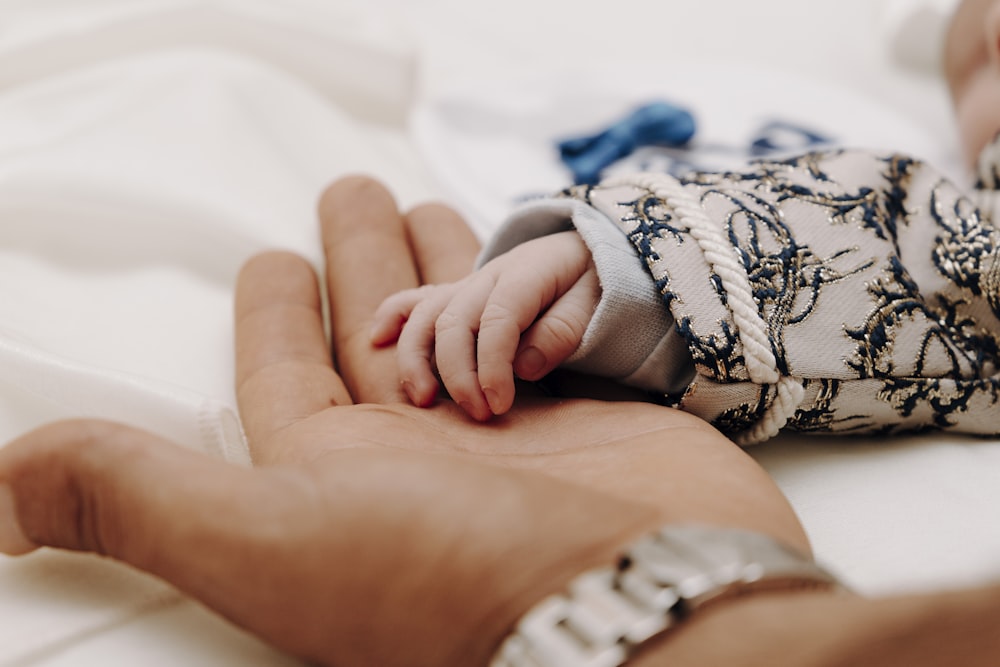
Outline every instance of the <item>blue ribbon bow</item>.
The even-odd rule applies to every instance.
[[[659,145],[678,147],[687,143],[695,134],[695,122],[691,113],[684,109],[662,101],[643,105],[598,134],[567,139],[558,143],[561,160],[573,172],[575,184],[591,184],[598,181],[601,171],[617,160],[627,156],[640,146]]]

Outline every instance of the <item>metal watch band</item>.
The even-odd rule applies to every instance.
[[[572,580],[565,595],[551,595],[532,608],[520,621],[514,632],[503,641],[490,667],[616,667],[623,664],[640,645],[663,632],[709,601],[761,588],[788,589],[825,589],[838,587],[836,579],[810,559],[758,532],[698,525],[669,525],[631,545],[617,565],[588,571]]]

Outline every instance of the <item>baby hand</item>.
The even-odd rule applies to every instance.
[[[577,349],[602,293],[589,250],[576,232],[570,231],[531,240],[494,259],[461,281],[402,291],[386,299],[376,311],[372,334],[373,344],[384,345],[397,341],[397,356],[401,383],[413,404],[424,407],[434,401],[438,388],[434,367],[452,399],[478,421],[509,411],[514,399],[514,376],[531,381],[543,378]]]

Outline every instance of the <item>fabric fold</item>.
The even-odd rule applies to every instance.
[[[404,117],[414,91],[414,47],[408,34],[390,19],[376,17],[348,5],[297,1],[277,3],[254,0],[161,0],[154,2],[106,2],[97,7],[87,1],[75,4],[42,0],[25,5],[20,14],[5,22],[5,32],[0,39],[0,60],[18,64],[0,69],[0,89],[45,78],[58,72],[172,48],[207,46],[265,60],[302,80],[334,103],[359,115],[397,122]]]
[[[183,388],[120,372],[90,366],[40,350],[0,335],[0,365],[4,370],[0,382],[8,391],[20,394],[29,393],[52,407],[51,418],[70,417],[89,417],[117,421],[150,431],[177,443],[227,461],[249,465],[250,458],[235,411],[218,400]]]

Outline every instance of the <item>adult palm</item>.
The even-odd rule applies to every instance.
[[[514,620],[539,598],[558,589],[581,569],[611,562],[622,543],[667,521],[703,521],[758,529],[805,549],[805,539],[794,515],[767,476],[726,439],[696,418],[645,403],[548,398],[523,392],[513,411],[484,425],[473,421],[447,399],[425,409],[409,405],[399,385],[392,349],[373,349],[368,335],[373,311],[387,294],[417,285],[457,279],[470,269],[477,242],[453,212],[436,205],[418,208],[403,217],[385,188],[367,178],[351,177],[330,186],[320,205],[333,356],[324,327],[322,290],[309,263],[289,253],[268,253],[250,260],[239,277],[236,301],[237,390],[240,413],[256,467],[247,470],[213,461],[122,425],[86,421],[62,422],[27,435],[0,452],[0,479],[10,490],[14,518],[0,521],[0,548],[13,553],[43,545],[97,551],[156,574],[277,646],[311,661],[345,665],[482,665]]]

